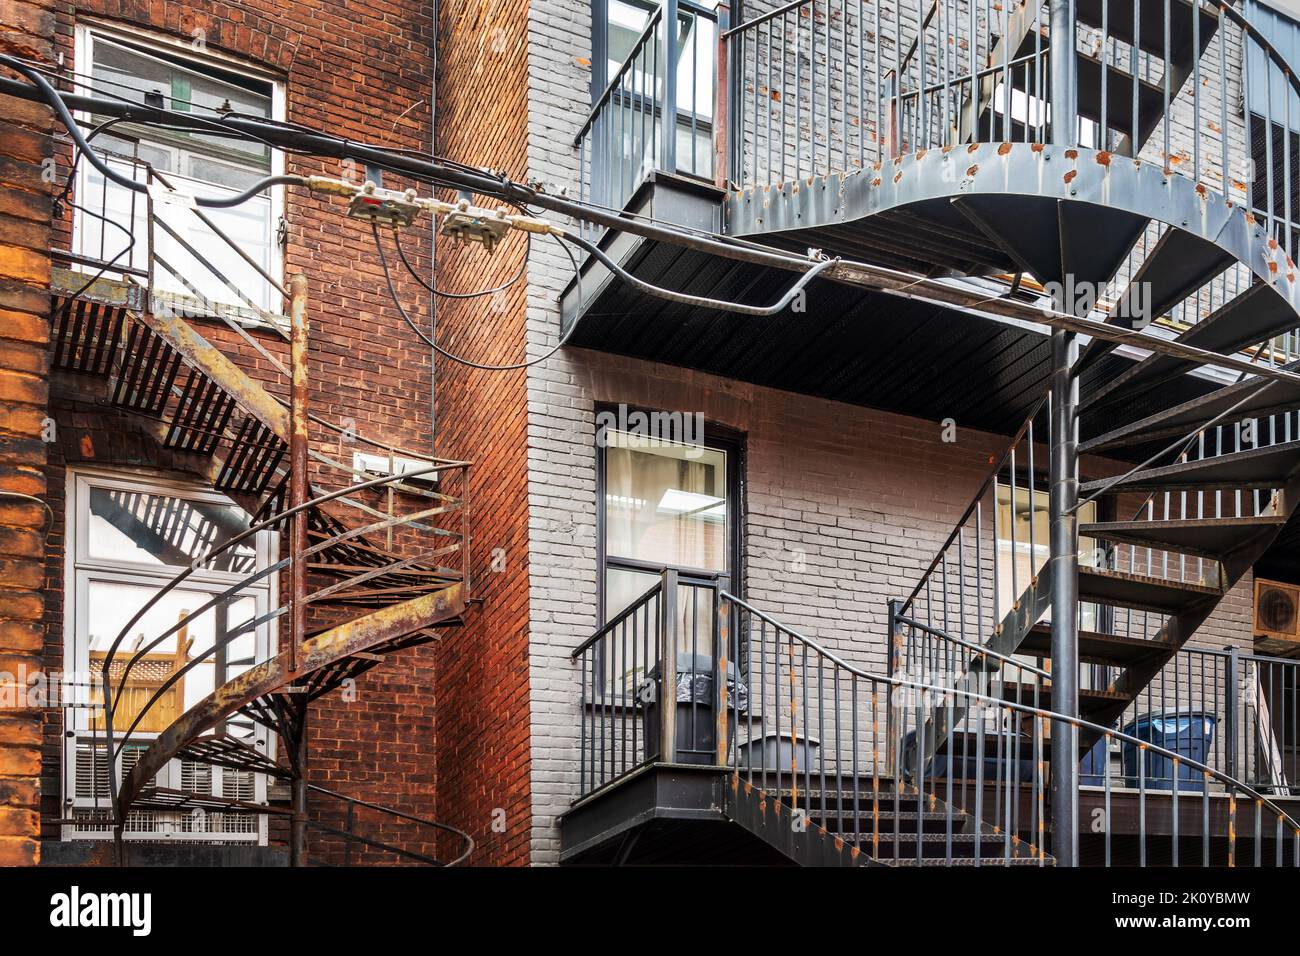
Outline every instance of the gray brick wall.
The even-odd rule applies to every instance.
[[[532,693],[532,862],[552,865],[559,857],[557,818],[577,795],[579,683],[568,654],[596,628],[595,402],[611,402],[693,412],[748,433],[747,504],[744,562],[748,597],[765,610],[852,661],[879,671],[885,667],[885,601],[902,596],[917,579],[987,472],[989,457],[1006,446],[1003,438],[960,430],[956,444],[942,444],[938,424],[808,398],[678,369],[580,350],[568,350],[528,372],[529,561],[532,610],[529,653]],[[530,6],[528,175],[549,190],[577,192],[578,152],[572,143],[590,104],[590,6],[576,0],[550,0]],[[559,326],[558,297],[571,276],[571,262],[554,243],[534,242],[529,264],[528,313],[529,355],[538,355],[555,343]],[[1224,602],[1198,639],[1213,645],[1241,642],[1250,624],[1249,580]],[[796,549],[801,550],[806,570],[794,573]],[[1243,141],[1239,115],[1229,136]],[[1240,95],[1232,89],[1228,100],[1235,109]]]

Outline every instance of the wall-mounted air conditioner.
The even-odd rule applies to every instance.
[[[1300,586],[1257,578],[1255,582],[1254,621],[1254,632],[1256,636],[1300,643]]]

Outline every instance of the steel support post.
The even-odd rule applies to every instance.
[[[295,748],[296,759],[292,762],[296,773],[291,784],[291,806],[289,852],[291,867],[307,866],[307,816],[308,812],[307,797],[308,792],[307,695],[302,694],[300,700],[296,723],[296,739],[288,743]]]
[[[1078,378],[1073,371],[1078,349],[1073,334],[1055,330],[1052,335],[1053,366],[1051,384],[1052,446],[1050,450],[1049,499],[1050,539],[1052,709],[1073,719],[1078,716],[1078,571],[1076,506],[1078,502]],[[1054,855],[1059,866],[1074,866],[1077,835],[1078,726],[1059,722],[1051,728],[1051,815]]]
[[[307,281],[305,275],[297,273],[290,278],[291,312],[290,354],[291,358],[291,395],[289,508],[297,508],[309,500],[308,461],[308,323],[306,315]],[[288,643],[290,673],[296,677],[300,653],[306,630],[306,563],[302,556],[307,548],[307,513],[303,511],[292,515],[290,529],[290,613]],[[295,773],[292,783],[290,850],[290,865],[306,866],[307,762],[307,696],[303,694],[298,706]]]
[[[1067,148],[1077,145],[1078,122],[1077,101],[1077,73],[1074,52],[1076,44],[1075,0],[1050,0],[1049,15],[1049,43],[1052,51],[1065,50],[1071,55],[1050,56],[1050,129],[1052,145]]]

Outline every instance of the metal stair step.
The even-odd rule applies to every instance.
[[[902,867],[948,866],[969,867],[992,867],[1013,866],[1017,867],[1032,866],[1055,866],[1054,858],[1047,856],[1041,861],[1035,857],[1022,857],[986,856],[977,860],[973,857],[955,857],[951,860],[943,860],[923,859],[919,861],[914,858],[901,858],[896,861],[889,858],[881,858],[885,863]]]
[[[1188,434],[1219,416],[1225,416],[1217,423],[1227,425],[1250,418],[1265,416],[1277,411],[1293,411],[1300,403],[1300,383],[1274,380],[1270,384],[1258,379],[1249,379],[1220,389],[1081,442],[1079,451],[1086,454],[1139,445]]]
[[[289,768],[279,764],[265,754],[240,739],[227,734],[214,734],[197,737],[177,754],[177,759],[190,760],[231,769],[264,773],[279,779],[291,779],[293,775]]]
[[[1001,693],[1003,700],[1049,711],[1054,709],[1050,683],[1039,687],[1030,683],[1009,682],[1002,684]],[[1125,695],[1109,691],[1089,688],[1080,688],[1078,692],[1080,717],[1091,719],[1090,715],[1103,711],[1114,706],[1118,703],[1128,704],[1132,699]],[[1033,753],[1032,740],[1021,740],[1022,750],[1028,743],[1029,747],[1026,759]]]
[[[1160,3],[1142,2],[1138,0],[1076,0],[1076,17],[1080,22],[1099,29],[1103,27],[1103,4],[1105,4],[1105,26],[1111,37],[1131,46],[1136,38],[1140,49],[1164,58],[1165,6]],[[1171,0],[1169,22],[1170,41],[1169,48],[1176,60],[1179,51],[1190,50],[1194,37],[1194,24],[1190,11],[1193,5],[1184,0]],[[1202,50],[1208,45],[1218,28],[1218,17],[1196,4],[1201,17],[1199,32]],[[1138,10],[1136,30],[1134,23],[1134,8]]]
[[[1224,354],[1231,354],[1245,347],[1263,342],[1300,325],[1300,318],[1288,301],[1267,284],[1256,281],[1245,291],[1234,297],[1211,314],[1177,336],[1177,342]],[[1083,397],[1084,407],[1109,404],[1149,390],[1172,379],[1195,366],[1191,363],[1169,356],[1154,354],[1132,366]]]
[[[1121,521],[1086,523],[1079,526],[1079,536],[1173,550],[1218,559],[1262,536],[1281,529],[1288,519],[1284,514],[1252,517],[1203,518],[1143,521]]]
[[[233,812],[288,815],[289,809],[201,793],[159,787],[143,789],[131,804],[131,809],[171,810],[184,811],[201,810],[211,812]]]
[[[1080,631],[1078,635],[1078,654],[1081,662],[1122,666],[1167,652],[1168,646],[1160,642],[1091,631]],[[1051,630],[1049,624],[1039,624],[1030,630],[1020,648],[1021,652],[1049,657],[1051,652]]]
[[[1081,567],[1079,571],[1079,595],[1082,602],[1097,603],[1167,614],[1175,614],[1194,606],[1219,599],[1223,592],[1219,588],[1118,571]]]
[[[1170,227],[1165,230],[1132,277],[1128,288],[1142,290],[1142,295],[1131,300],[1149,305],[1149,318],[1153,320],[1168,313],[1172,308],[1234,264],[1234,257],[1221,247],[1189,232]],[[1080,362],[1081,369],[1115,349],[1116,343],[1093,339],[1085,350]],[[1129,328],[1134,327],[1133,316],[1115,316],[1108,318],[1108,324]],[[1129,301],[1127,291],[1122,301]]]
[[[1141,470],[1115,483],[1111,489],[1115,492],[1229,488],[1256,489],[1279,488],[1300,466],[1300,439],[1237,452]],[[1083,483],[1080,487],[1081,495],[1088,496],[1106,487],[1112,479],[1101,479]]]

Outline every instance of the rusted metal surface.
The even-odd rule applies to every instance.
[[[294,683],[287,651],[282,649],[276,656],[247,670],[196,704],[154,740],[122,784],[121,804],[128,807],[148,782],[176,754],[196,739],[251,702]],[[314,671],[347,657],[355,651],[366,651],[408,633],[444,622],[461,614],[465,606],[464,586],[456,583],[442,591],[404,603],[380,609],[355,620],[344,623],[305,640],[297,663],[299,673]]]
[[[220,384],[224,391],[235,398],[241,407],[265,425],[282,441],[287,441],[290,433],[290,419],[288,411],[278,403],[259,385],[180,317],[175,315],[160,315],[145,310],[134,314],[135,318],[164,339],[183,356],[186,362]]]

